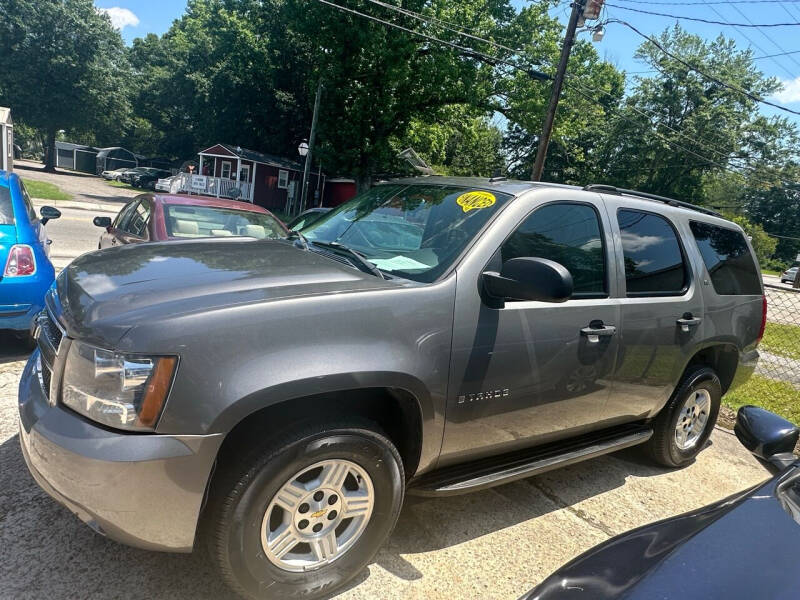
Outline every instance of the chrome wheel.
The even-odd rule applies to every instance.
[[[691,449],[695,446],[705,430],[711,408],[711,395],[706,389],[699,389],[690,393],[680,412],[675,430],[675,439],[677,447],[684,451]]]
[[[299,572],[317,569],[341,557],[355,544],[368,524],[374,506],[374,491],[370,476],[358,465],[348,460],[326,460],[304,468],[283,485],[270,502],[262,520],[261,539],[263,552],[273,564],[286,571]]]

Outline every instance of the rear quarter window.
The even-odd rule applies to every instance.
[[[8,187],[0,186],[0,225],[12,225],[15,223],[12,203],[11,199],[10,190]]]
[[[716,293],[720,295],[761,295],[762,291],[759,270],[743,234],[739,231],[701,222],[691,221],[690,226],[699,250],[709,274]]]

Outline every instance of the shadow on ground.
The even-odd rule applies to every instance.
[[[18,336],[11,332],[0,330],[0,365],[27,359],[31,352],[31,347],[27,340],[20,339]]]

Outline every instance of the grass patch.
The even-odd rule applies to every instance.
[[[63,191],[57,186],[51,183],[28,179],[23,179],[26,188],[31,197],[38,199],[51,200],[70,200],[73,196]]]
[[[120,181],[116,181],[113,180],[105,182],[112,187],[132,190],[133,191],[147,191],[146,189],[140,188],[135,187],[127,183]]]
[[[765,329],[764,337],[761,343],[760,347],[769,353],[788,358],[800,360],[800,326],[796,326],[772,322],[768,322]]]
[[[762,267],[761,271],[762,275],[765,275],[780,276],[782,272],[780,271],[773,270],[769,269],[763,269]]]
[[[751,404],[760,406],[785,418],[795,423],[800,423],[800,391],[787,382],[776,381],[754,374],[745,384],[726,394],[722,399],[722,403],[735,411],[743,405]]]

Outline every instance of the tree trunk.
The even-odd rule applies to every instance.
[[[56,154],[55,144],[56,134],[56,130],[48,130],[47,133],[45,155],[46,155],[45,162],[45,171],[53,173],[55,172]]]

